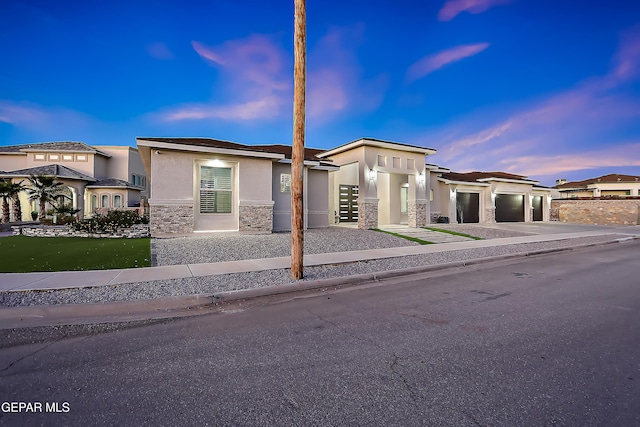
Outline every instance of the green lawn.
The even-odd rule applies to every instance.
[[[42,237],[11,236],[0,238],[0,272],[74,271],[83,270],[95,270],[146,267],[151,266],[150,245],[150,238],[132,239],[103,239],[68,237],[50,238]]]

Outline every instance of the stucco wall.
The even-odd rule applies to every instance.
[[[27,156],[21,153],[20,155],[8,154],[4,154],[0,155],[0,171],[11,171],[16,170],[23,169],[27,168]]]
[[[588,224],[609,225],[640,225],[640,198],[620,200],[575,200],[567,199],[553,200],[551,203],[552,218],[557,218],[561,222]]]
[[[307,228],[320,228],[329,226],[329,210],[328,206],[329,194],[329,190],[328,171],[309,169],[307,176],[307,184],[305,201],[306,205],[305,209],[308,218],[307,223]]]
[[[153,226],[161,227],[162,220],[154,217],[154,211],[163,215],[171,211],[168,207],[173,206],[183,212],[182,218],[185,222],[191,220],[191,224],[182,226],[179,231],[166,231],[170,232],[190,232],[186,230],[239,230],[239,206],[265,207],[265,211],[273,208],[272,187],[272,159],[257,159],[213,154],[184,152],[161,150],[159,155],[155,151],[151,151],[151,174],[153,178],[153,194],[149,202],[152,227],[152,233],[157,234],[162,230]],[[207,164],[233,167],[233,198],[232,214],[212,214],[200,215],[197,208],[196,174],[196,164]]]
[[[278,231],[291,230],[291,191],[282,192],[281,189],[280,179],[282,174],[291,175],[291,165],[282,163],[273,163],[272,168],[272,200],[274,201],[273,212],[273,230]]]

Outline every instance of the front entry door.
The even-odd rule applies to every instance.
[[[339,218],[340,222],[358,222],[358,186],[352,185],[339,185]]]

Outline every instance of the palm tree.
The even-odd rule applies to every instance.
[[[51,176],[37,175],[30,175],[29,180],[31,186],[26,189],[30,200],[39,200],[39,218],[43,220],[46,216],[46,203],[54,201],[56,196],[58,196],[63,190],[63,184],[55,181],[55,178]]]
[[[22,221],[22,213],[21,202],[19,196],[20,192],[21,192],[27,188],[23,185],[23,181],[16,183],[10,183],[10,192],[12,200],[12,210],[14,221]]]
[[[10,218],[9,205],[8,200],[11,195],[10,192],[11,182],[8,180],[0,180],[0,197],[2,197],[2,223],[10,223]]]

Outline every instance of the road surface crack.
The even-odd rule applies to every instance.
[[[382,352],[391,354],[392,359],[390,367],[392,376],[398,376],[408,393],[414,406],[418,407],[418,399],[410,384],[403,374],[397,370],[399,364],[398,362],[403,359],[394,352],[390,352],[371,339],[361,337],[353,334],[347,331],[335,323],[308,309],[306,310],[320,320],[331,325],[344,334],[356,340],[370,344]]]
[[[54,341],[49,343],[36,350],[21,357],[15,360],[8,365],[4,368],[0,370],[0,373],[3,373],[18,363],[44,350],[52,345],[56,343],[61,340],[56,340]]]

